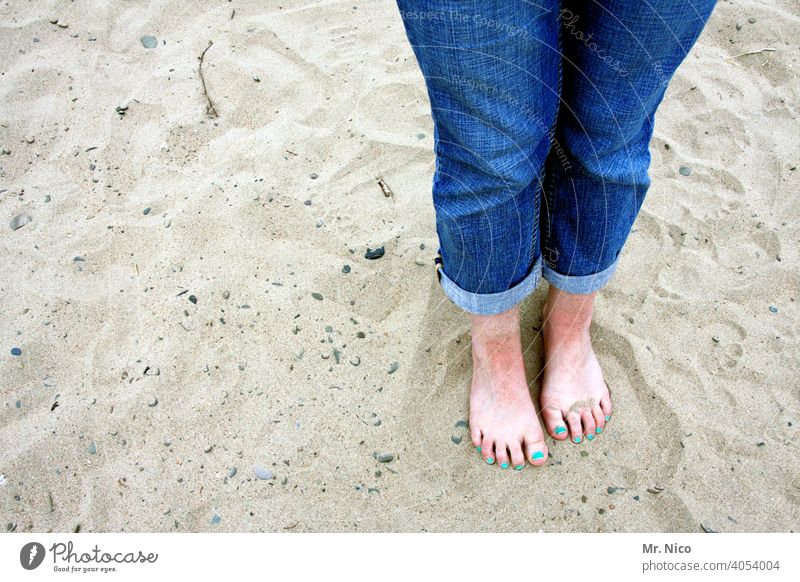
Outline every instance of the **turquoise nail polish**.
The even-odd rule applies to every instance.
[[[494,463],[494,459],[491,457],[490,457],[486,459],[486,462],[491,465],[492,464]]]
[[[582,437],[575,437],[574,440],[575,443],[580,443],[582,439],[580,438]]]
[[[515,470],[522,470],[524,467],[524,465],[517,465],[516,467],[515,465]]]
[[[507,463],[503,463],[500,465],[502,469],[507,469],[509,466],[509,464]]]
[[[479,454],[482,450],[483,449],[479,446],[477,447],[476,448],[477,452],[479,452]]]
[[[567,429],[563,426],[560,426],[556,428],[554,432],[556,434],[561,434],[565,432],[566,432]]]
[[[611,418],[608,414],[606,417],[605,415],[605,420],[608,421],[610,421],[610,417]]]
[[[603,429],[601,428],[603,427],[597,427],[596,429],[596,433],[601,433]]]
[[[539,451],[536,451],[532,456],[532,460],[538,460],[544,458],[544,456],[543,452]]]
[[[586,437],[588,440],[593,440],[594,436],[593,434],[590,434],[586,435]]]

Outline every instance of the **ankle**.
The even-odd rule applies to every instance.
[[[515,307],[505,312],[491,316],[475,315],[471,315],[471,331],[473,344],[489,344],[508,341],[510,339],[519,338],[520,334],[519,307]]]

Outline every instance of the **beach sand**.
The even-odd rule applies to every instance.
[[[470,355],[468,319],[442,294],[431,263],[437,248],[430,185],[433,170],[432,125],[424,85],[393,2],[5,2],[0,8],[0,156],[0,330],[3,334],[0,361],[0,521],[16,531],[609,531],[796,531],[800,525],[800,302],[799,101],[800,16],[793,0],[722,2],[673,82],[658,115],[652,150],[652,186],[613,280],[600,295],[592,334],[614,399],[614,418],[599,439],[580,445],[549,442],[552,457],[545,468],[503,471],[482,462],[461,422],[467,419]],[[523,305],[528,374],[535,394],[540,380],[543,285]],[[202,71],[218,117],[209,116],[197,65],[208,42]],[[15,231],[8,223],[22,213],[33,220]],[[381,246],[386,256],[366,261],[365,250]],[[157,48],[144,48],[141,36],[156,36]],[[383,196],[377,177],[389,184],[394,196]]]

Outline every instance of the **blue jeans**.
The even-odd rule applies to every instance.
[[[715,0],[397,0],[406,31],[426,83],[434,122],[435,169],[433,191],[439,247],[436,272],[448,298],[468,312],[493,315],[512,308],[534,289],[542,275],[552,285],[569,293],[587,294],[602,288],[614,274],[619,255],[648,190],[649,145],[656,111],[671,78],[701,32],[713,8]]]

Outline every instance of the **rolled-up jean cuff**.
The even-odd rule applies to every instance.
[[[540,256],[534,263],[529,272],[522,281],[505,291],[485,294],[469,292],[459,286],[445,274],[443,269],[439,269],[440,283],[445,293],[451,301],[464,310],[472,314],[481,315],[492,315],[501,313],[510,309],[522,301],[528,295],[534,291],[540,280],[542,264]]]
[[[563,291],[574,294],[589,294],[597,291],[607,284],[614,274],[619,258],[608,267],[600,272],[588,275],[576,276],[565,275],[557,272],[546,265],[543,266],[542,273],[544,278],[553,286]]]

